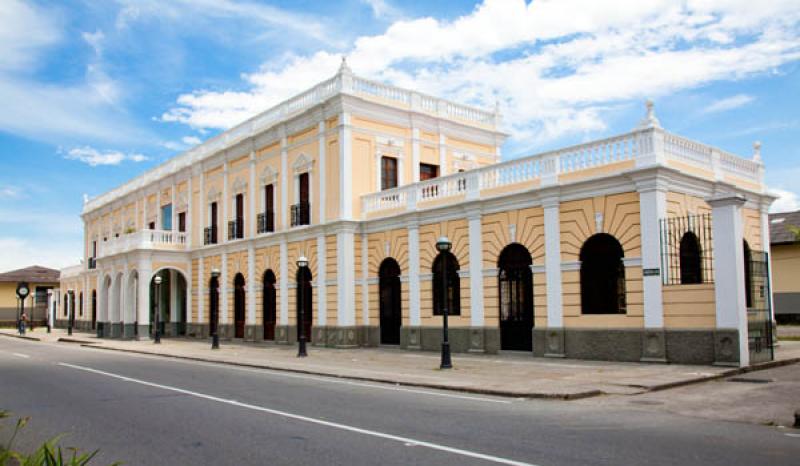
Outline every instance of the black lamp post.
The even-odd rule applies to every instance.
[[[447,259],[452,246],[451,242],[447,237],[443,236],[437,240],[436,247],[438,251],[442,254],[442,291],[441,302],[443,318],[443,338],[441,350],[441,358],[440,369],[448,369],[452,368],[450,349],[448,334],[448,284]]]
[[[155,309],[154,313],[155,321],[155,327],[154,344],[161,344],[160,331],[160,309],[159,307],[161,295],[160,294],[160,286],[162,282],[162,278],[160,275],[156,275],[153,280],[155,287]]]
[[[211,272],[215,289],[213,289],[213,295],[209,304],[211,308],[211,322],[212,350],[219,349],[218,320],[219,309],[219,302],[218,289],[219,285],[218,280],[220,273],[219,269],[214,268]]]
[[[303,300],[305,292],[304,281],[304,275],[303,270],[308,264],[308,260],[305,256],[301,256],[297,261],[299,281],[297,285],[298,286],[299,314],[299,340],[298,357],[307,357],[306,346],[306,338],[304,328],[304,305]]]
[[[74,306],[74,290],[69,290],[68,293],[69,298],[68,301],[68,308],[69,312],[68,317],[68,334],[70,337],[73,333],[73,328]]]
[[[52,301],[52,290],[48,290],[48,295],[47,318],[46,322],[47,326],[47,334],[51,333],[51,312],[54,311],[54,306],[51,305]]]
[[[25,323],[22,317],[24,314],[24,308],[25,300],[29,294],[30,290],[27,282],[20,282],[17,287],[16,292],[21,304],[20,308],[19,323],[19,329],[20,334],[24,335],[25,331]]]

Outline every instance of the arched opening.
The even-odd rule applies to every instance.
[[[154,274],[149,284],[150,292],[150,307],[149,312],[150,316],[149,325],[150,333],[153,334],[155,329],[155,314],[157,305],[159,313],[159,331],[162,336],[182,336],[186,334],[187,307],[187,282],[182,272],[176,269],[169,268],[161,270]],[[155,276],[161,276],[161,282],[156,293]]]
[[[395,259],[391,258],[386,258],[381,264],[379,270],[379,300],[380,314],[379,316],[381,344],[399,345],[400,341],[400,331],[402,323],[401,296],[401,284],[400,280],[401,270],[399,265]]]
[[[264,340],[274,340],[275,338],[276,314],[277,316],[276,308],[277,304],[276,295],[276,277],[273,270],[269,269],[263,274],[262,285],[262,309],[263,315],[262,319],[263,327],[263,336]]]
[[[500,255],[498,262],[499,296],[499,311],[501,342],[501,349],[508,350],[532,351],[533,307],[533,284],[531,267],[532,258],[527,248],[517,243],[513,243],[504,248]]]
[[[432,279],[433,311],[433,315],[443,315],[443,311],[442,290],[446,280],[447,307],[449,315],[460,315],[460,282],[458,274],[460,267],[457,259],[451,252],[440,252],[434,261],[432,266],[433,280]]]
[[[593,235],[584,244],[580,252],[581,267],[580,271],[581,307],[583,314],[613,314],[626,312],[624,253],[623,249],[618,240],[609,234],[602,233]]]
[[[703,279],[702,274],[702,260],[701,262],[702,253],[700,243],[697,237],[693,232],[690,231],[685,233],[681,239],[679,252],[680,258],[680,272],[681,284],[697,284],[702,283]]]
[[[753,263],[752,251],[748,243],[745,239],[743,243],[744,271],[746,307],[749,308],[753,307],[753,294],[752,261]]]
[[[91,302],[91,329],[94,330],[96,329],[97,317],[97,289],[92,290]]]
[[[312,297],[313,299],[312,286],[312,276],[309,267],[298,268],[296,276],[297,284],[297,294],[296,298],[297,314],[297,319],[298,341],[300,333],[300,322],[303,321],[303,331],[307,341],[310,341],[313,320]],[[301,301],[302,303],[302,311],[303,315],[301,320]]]
[[[209,282],[209,331],[210,335],[216,334],[218,330],[219,316],[219,281],[217,277],[212,277]]]
[[[244,338],[245,332],[245,281],[244,277],[241,273],[237,273],[234,278],[234,338]]]

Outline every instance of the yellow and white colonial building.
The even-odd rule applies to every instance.
[[[146,338],[151,335],[157,306],[164,334],[206,338],[215,328],[222,338],[289,343],[297,341],[301,299],[305,328],[312,344],[336,347],[395,345],[409,349],[439,349],[445,288],[452,350],[466,352],[528,351],[536,356],[739,365],[770,358],[770,301],[765,253],[769,247],[767,211],[773,197],[766,192],[758,147],[752,158],[743,158],[663,130],[649,103],[646,117],[629,133],[549,152],[501,162],[500,149],[507,135],[499,130],[499,114],[356,77],[344,63],[337,75],[83,205],[85,261],[62,275],[60,296],[80,296],[81,309],[58,313],[61,326],[74,314],[75,324],[109,338]],[[450,239],[452,250],[440,253],[434,245],[442,235]],[[301,255],[308,259],[308,267],[297,268]]]

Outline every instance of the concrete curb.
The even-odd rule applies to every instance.
[[[6,333],[0,333],[0,335],[12,338],[22,339],[26,340],[35,341],[41,341],[41,339],[37,337],[26,336],[10,334]]]
[[[396,385],[400,386],[425,388],[504,397],[561,400],[565,401],[582,399],[604,395],[602,390],[590,390],[574,393],[549,393],[527,392],[516,392],[494,389],[452,386],[441,384],[403,381],[384,378],[335,374],[316,371],[261,364],[225,361],[199,357],[174,355],[130,349],[98,346],[94,344],[83,344],[82,347],[111,351],[125,352],[167,358],[178,359],[217,364],[224,364],[242,367],[261,369],[352,380]]]
[[[667,383],[646,388],[646,392],[652,392],[659,391],[721,379],[732,376],[790,365],[800,362],[800,358],[790,358],[790,359],[771,361],[741,368],[736,368],[717,374],[674,382]]]
[[[57,342],[72,343],[80,344],[85,345],[92,345],[99,344],[90,341],[82,340],[77,339],[60,337],[56,340]]]

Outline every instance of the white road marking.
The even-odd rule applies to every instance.
[[[19,353],[12,353],[12,355],[22,358],[30,358],[30,356],[25,354]]]
[[[291,372],[278,369],[262,368],[264,369],[227,365],[224,361],[216,362],[185,360],[174,358],[166,358],[170,361],[179,363],[247,372],[269,374],[281,377],[319,381],[326,383],[339,384],[384,390],[394,391],[474,401],[504,404],[511,404],[514,400],[498,399],[477,396],[465,395],[410,388],[392,384],[392,382],[376,383],[361,382],[335,378],[335,376],[318,376]],[[121,353],[125,356],[164,360],[166,359],[155,354],[132,353]]]
[[[67,367],[142,385],[161,389],[234,406],[275,415],[299,421],[384,439],[401,443],[405,445],[410,444],[463,456],[484,460],[488,462],[518,466],[537,466],[533,464],[462,449],[447,446],[406,437],[399,436],[324,420],[232,400],[217,397],[172,386],[159,384],[91,368],[67,363],[59,362],[59,366]]]
[[[800,438],[800,434],[788,433],[783,434],[790,437],[799,438]]]

